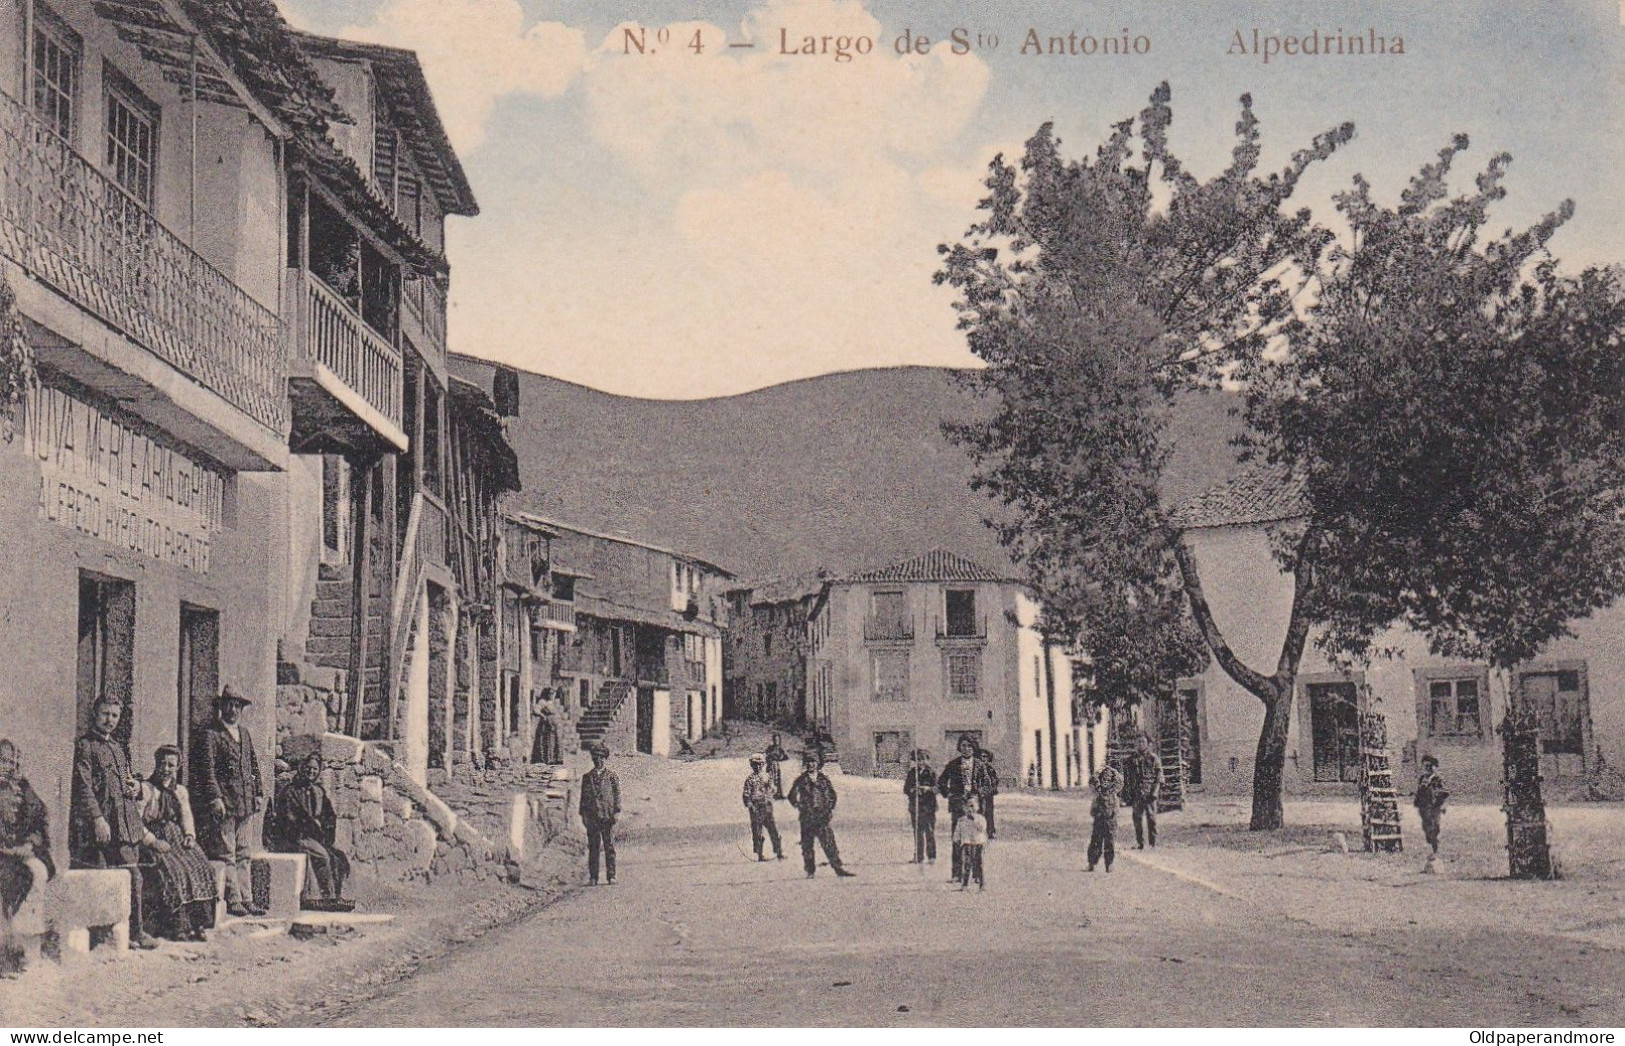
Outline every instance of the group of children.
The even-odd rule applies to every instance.
[[[1121,775],[1113,766],[1104,767],[1093,781],[1090,811],[1092,826],[1087,852],[1087,870],[1092,873],[1103,860],[1106,873],[1111,871],[1115,856],[1115,834],[1123,784]],[[989,836],[980,798],[967,798],[963,816],[953,825],[953,840],[958,856],[961,890],[967,890],[973,878],[979,890],[985,889],[984,852]],[[1448,794],[1437,771],[1438,759],[1429,754],[1423,758],[1423,771],[1418,783],[1415,801],[1423,827],[1425,839],[1434,855],[1438,854],[1440,819]]]

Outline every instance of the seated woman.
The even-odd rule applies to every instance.
[[[45,929],[38,913],[38,896],[45,882],[54,872],[49,845],[46,808],[20,771],[20,758],[17,748],[11,741],[0,738],[0,975],[21,971],[23,950],[13,942],[13,934],[40,934]]]
[[[307,866],[302,907],[310,910],[343,912],[353,910],[354,902],[343,898],[344,886],[350,871],[350,864],[346,854],[335,846],[337,817],[333,806],[320,782],[324,764],[319,754],[311,754],[300,765],[293,779],[279,789],[275,802],[273,844],[280,851],[306,854]]]
[[[215,872],[202,848],[198,847],[188,792],[178,781],[180,749],[167,745],[155,750],[153,775],[141,785],[141,810],[145,825],[154,838],[143,858],[152,867],[151,901],[146,907],[149,934],[174,939],[206,940],[206,931],[214,926],[217,897]]]

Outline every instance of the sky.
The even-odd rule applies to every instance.
[[[1266,167],[1280,167],[1317,132],[1353,120],[1357,138],[1301,186],[1299,199],[1329,221],[1331,196],[1361,172],[1386,201],[1458,131],[1473,143],[1456,168],[1461,187],[1498,151],[1513,154],[1506,202],[1492,215],[1498,228],[1526,225],[1571,197],[1579,210],[1552,245],[1567,267],[1625,260],[1625,209],[1619,174],[1625,145],[1625,0],[1348,0],[1311,4],[1258,0],[817,0],[277,0],[297,27],[416,50],[483,213],[449,220],[452,349],[616,393],[673,400],[728,395],[833,371],[897,365],[971,366],[948,290],[933,285],[938,243],[955,241],[975,218],[987,164],[1000,151],[1013,158],[1041,123],[1053,120],[1068,156],[1092,152],[1112,123],[1137,113],[1160,80],[1173,85],[1173,146],[1197,175],[1216,173],[1229,157],[1239,96],[1250,91],[1262,126]],[[1354,35],[1403,39],[1404,55],[1254,55],[1253,30],[1264,37]],[[1046,44],[1051,36],[1146,39],[1142,54],[1022,55],[1029,30]],[[872,51],[838,59],[839,37],[872,39]],[[932,40],[925,53],[897,53],[903,31]],[[973,46],[956,55],[949,36],[958,27]],[[627,43],[642,28],[644,53]]]

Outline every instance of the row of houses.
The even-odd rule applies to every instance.
[[[16,742],[54,826],[69,820],[73,747],[97,701],[111,695],[126,707],[119,734],[142,774],[158,745],[187,747],[225,685],[252,699],[244,721],[265,758],[311,736],[339,734],[374,747],[423,809],[436,805],[422,794],[474,769],[529,758],[540,708],[551,701],[568,751],[601,737],[624,749],[666,754],[721,722],[725,569],[674,551],[518,512],[519,469],[507,429],[520,409],[518,376],[449,350],[446,222],[479,208],[412,52],[294,32],[269,0],[0,0],[0,269],[37,370],[0,452],[0,525],[7,567],[0,579],[0,735]],[[68,868],[67,831],[54,832],[58,866]]]
[[[1046,643],[1038,627],[1041,611],[1022,582],[940,549],[879,570],[738,588],[729,595],[736,624],[724,649],[729,713],[770,720],[828,737],[847,771],[898,777],[916,746],[941,759],[966,735],[991,752],[1005,780],[1063,789],[1082,786],[1137,733],[1149,733],[1163,758],[1165,778],[1199,795],[1249,795],[1264,708],[1214,662],[1200,676],[1176,680],[1156,703],[1109,713],[1091,687],[1086,650]],[[1573,625],[1574,636],[1553,643],[1542,656],[1501,678],[1487,666],[1437,657],[1422,637],[1397,627],[1373,645],[1383,653],[1362,667],[1335,663],[1310,642],[1297,677],[1285,779],[1289,794],[1353,794],[1362,763],[1361,715],[1381,712],[1399,781],[1414,781],[1423,755],[1438,756],[1458,794],[1486,798],[1500,794],[1502,763],[1498,726],[1514,701],[1536,710],[1544,776],[1553,797],[1584,797],[1617,792],[1625,745],[1625,607],[1617,605]],[[1271,532],[1301,516],[1297,486],[1269,470],[1249,470],[1224,480],[1181,507],[1176,516],[1196,559],[1215,621],[1242,662],[1273,672],[1290,616],[1293,585],[1271,555]]]

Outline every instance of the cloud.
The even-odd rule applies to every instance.
[[[386,0],[369,22],[341,29],[338,36],[417,51],[449,135],[458,152],[466,155],[484,143],[491,115],[499,99],[520,94],[557,99],[573,85],[585,68],[589,56],[583,32],[557,22],[538,22],[527,27],[519,0]]]

